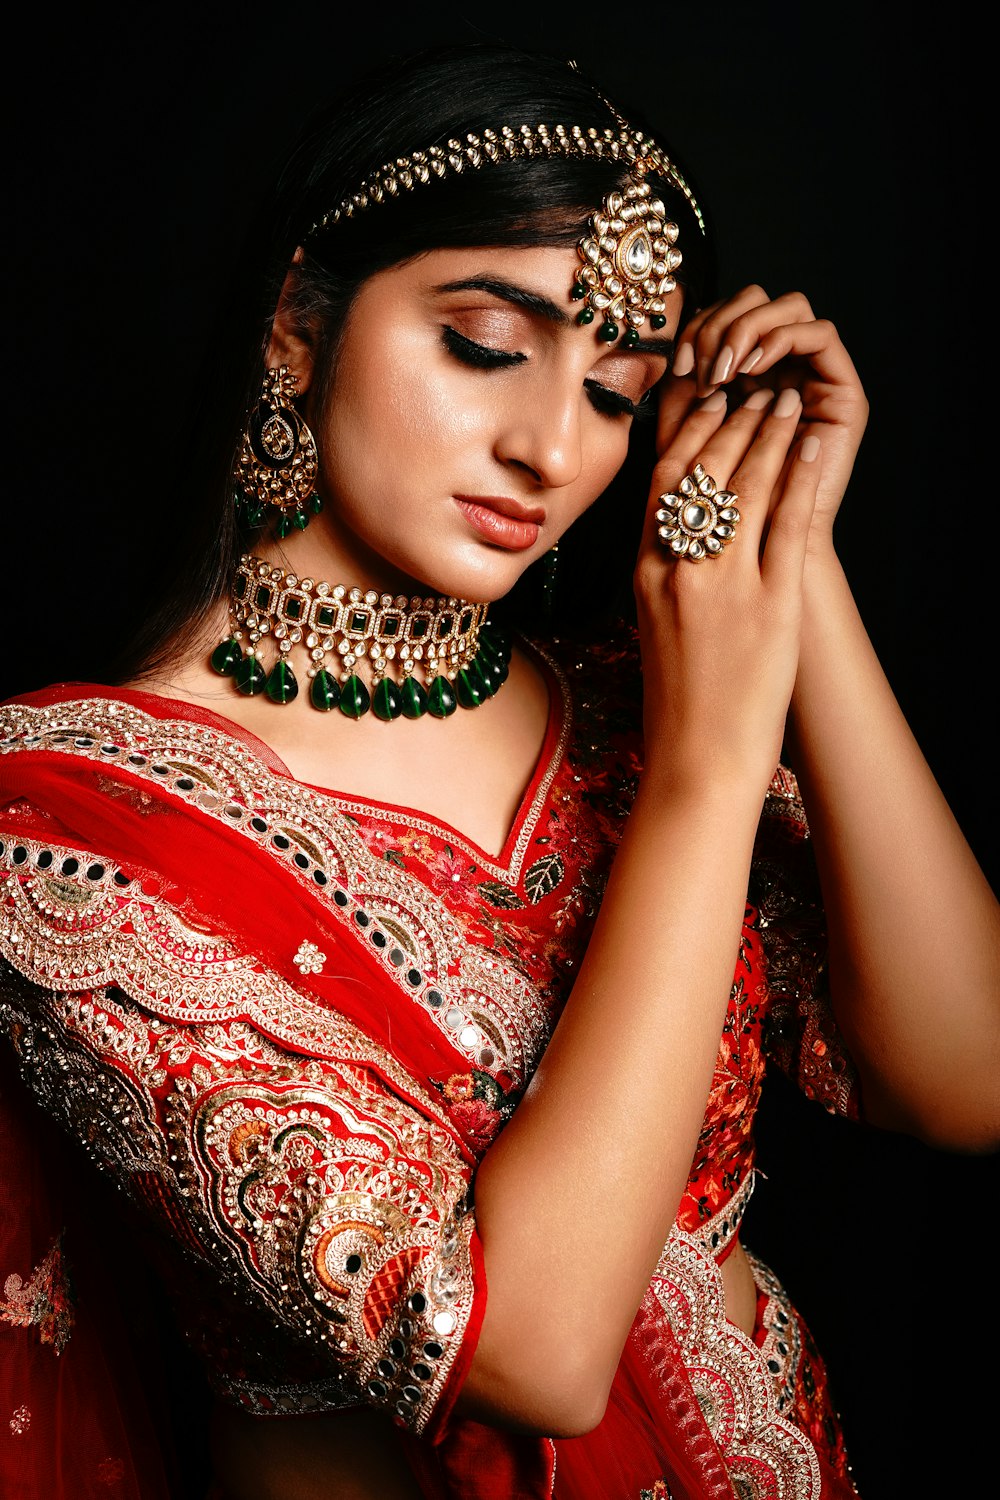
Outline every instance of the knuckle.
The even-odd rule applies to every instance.
[[[771,534],[793,541],[805,536],[809,530],[812,517],[800,509],[779,505],[772,516],[769,529]]]

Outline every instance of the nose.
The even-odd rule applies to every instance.
[[[512,400],[495,442],[495,456],[506,466],[527,472],[538,487],[555,489],[569,484],[579,476],[582,466],[581,387],[543,377],[529,390],[522,388]]]

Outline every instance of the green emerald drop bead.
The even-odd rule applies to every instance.
[[[211,656],[211,664],[214,670],[221,675],[233,676],[243,658],[242,650],[238,641],[232,637],[216,647]]]
[[[481,631],[478,640],[478,656],[494,662],[500,653],[499,643],[494,632],[485,626]]]
[[[372,710],[379,719],[387,722],[398,718],[403,710],[403,703],[400,691],[395,682],[387,677],[383,677],[375,689],[372,699]]]
[[[639,344],[640,338],[638,331],[634,329],[629,329],[626,334],[623,343],[625,347],[633,347]]]
[[[426,714],[428,707],[427,693],[419,682],[411,675],[407,675],[400,687],[402,713],[409,719],[418,719]]]
[[[339,708],[346,716],[358,719],[368,712],[371,706],[371,697],[363,682],[356,674],[351,674],[341,685],[340,693]]]
[[[305,530],[309,522],[308,514],[304,510],[296,509],[293,513],[291,518],[293,527],[300,532]]]
[[[483,697],[492,697],[495,691],[493,680],[492,670],[488,665],[487,667],[478,655],[470,664],[468,670],[474,682],[479,689]]]
[[[594,317],[593,309],[586,307],[577,314],[576,321],[578,325],[585,325],[591,323]]]
[[[659,314],[655,314],[650,317],[651,327],[655,330],[659,330],[666,326],[666,316]]]
[[[429,712],[436,717],[441,718],[448,717],[457,710],[457,700],[453,689],[446,676],[440,674],[435,677],[427,695],[427,704]]]
[[[574,285],[571,294],[572,300],[581,300],[586,294],[586,287],[579,283]]]
[[[459,704],[466,709],[477,708],[483,700],[484,692],[476,682],[472,673],[467,669],[461,669],[458,673],[455,680],[455,690]]]
[[[291,665],[284,658],[280,658],[273,668],[267,679],[266,689],[269,699],[276,704],[283,705],[293,700],[298,695],[298,683]]]
[[[605,320],[602,324],[598,331],[598,337],[601,341],[608,342],[614,342],[619,336],[619,329],[616,323],[610,320]]]
[[[279,516],[275,528],[276,535],[279,539],[283,539],[289,535],[294,528],[293,517],[288,513],[283,511]]]
[[[308,505],[310,511],[314,516],[320,514],[323,509],[323,501],[318,492],[313,492],[309,499]]]
[[[267,683],[267,675],[258,659],[254,656],[247,654],[237,667],[234,676],[235,685],[240,692],[247,696],[254,696],[265,691]]]
[[[331,711],[339,705],[341,695],[340,687],[333,675],[324,669],[318,671],[312,681],[310,692],[310,700],[313,707],[320,711],[327,712]]]

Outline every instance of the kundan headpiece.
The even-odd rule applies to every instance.
[[[627,324],[625,343],[634,343],[647,316],[655,328],[664,326],[664,299],[676,286],[673,274],[683,258],[676,246],[678,226],[668,219],[663,202],[653,194],[645,179],[650,172],[665,180],[685,197],[703,234],[706,228],[702,211],[682,173],[652,139],[620,119],[617,127],[503,126],[430,147],[381,166],[309,229],[306,240],[346,220],[430,181],[515,159],[567,156],[589,157],[621,162],[629,180],[607,195],[590,219],[589,232],[577,247],[582,261],[571,295],[584,303],[576,321],[585,325],[601,314],[598,336],[609,343],[619,336],[621,323]]]

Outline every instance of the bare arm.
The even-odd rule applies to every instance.
[[[830,972],[838,1019],[860,1069],[866,1114],[877,1123],[910,1130],[936,1145],[973,1149],[994,1147],[1000,1139],[1000,910],[899,710],[859,618],[847,582],[831,550],[809,558],[800,668],[793,700],[793,742],[796,767],[807,803],[824,893],[830,939]]]
[[[585,1431],[600,1419],[627,1333],[676,1214],[702,1120],[738,951],[752,845],[765,790],[776,762],[798,655],[802,568],[820,463],[817,443],[788,463],[800,405],[776,415],[763,399],[725,419],[725,402],[684,415],[654,478],[653,495],[674,487],[698,457],[724,482],[734,475],[746,510],[738,541],[724,557],[703,566],[669,562],[656,539],[652,515],[636,578],[643,657],[647,758],[643,779],[581,971],[549,1048],[517,1113],[484,1159],[476,1183],[477,1216],[485,1251],[489,1295],[481,1340],[460,1401],[474,1415],[556,1435]],[[773,480],[783,491],[762,560],[758,549]],[[687,412],[693,383],[678,381],[672,398]]]
[[[816,321],[805,299],[797,296],[769,302],[759,288],[751,288],[725,307],[711,310],[693,331],[704,391],[716,380],[732,380],[750,359],[753,379],[793,383],[803,394],[802,430],[822,436],[824,463],[805,569],[801,649],[790,724],[790,743],[807,807],[820,872],[830,941],[830,980],[835,1011],[861,1075],[866,1116],[877,1123],[910,1130],[937,1145],[983,1150],[1000,1142],[1000,911],[898,708],[865,631],[833,547],[833,526],[867,417],[867,406],[855,370],[831,324]]]

